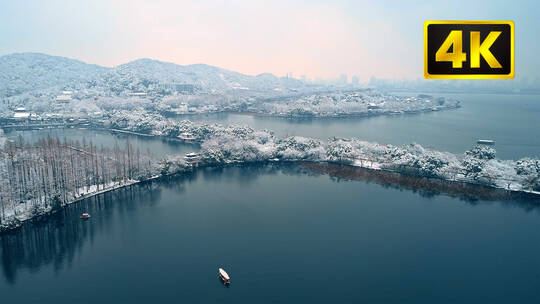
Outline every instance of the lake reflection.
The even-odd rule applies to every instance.
[[[47,221],[26,225],[19,231],[1,237],[2,273],[0,292],[5,303],[138,303],[182,301],[188,303],[228,302],[243,303],[309,302],[314,303],[382,302],[389,303],[447,302],[478,303],[539,302],[540,296],[534,289],[540,282],[540,215],[537,202],[512,199],[473,200],[432,193],[428,195],[420,190],[365,177],[324,173],[302,165],[273,165],[203,169],[193,174],[158,182],[134,186],[94,197],[70,206]],[[232,276],[231,288],[223,288],[217,278],[217,267],[224,267]],[[79,216],[84,211],[92,214],[90,221],[80,221]]]
[[[60,272],[65,268],[71,268],[75,258],[86,246],[91,245],[94,239],[107,232],[108,227],[116,220],[121,220],[137,210],[142,205],[151,205],[159,201],[160,193],[160,188],[150,184],[133,186],[106,193],[86,199],[82,202],[70,205],[61,212],[45,219],[24,225],[21,230],[1,236],[2,250],[2,269],[7,282],[11,284],[16,283],[17,273],[22,269],[26,269],[30,272],[38,272],[42,266],[51,264],[55,272]],[[101,215],[88,221],[79,220],[79,217],[84,211],[94,215],[99,214]]]

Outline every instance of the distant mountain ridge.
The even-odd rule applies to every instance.
[[[74,59],[37,53],[17,53],[0,57],[0,97],[7,97],[43,89],[71,89],[91,91],[98,95],[124,95],[136,92],[160,92],[164,94],[179,92],[194,92],[213,93],[231,90],[245,90],[262,91],[298,89],[309,85],[299,80],[285,77],[277,77],[271,74],[263,74],[256,76],[251,76],[204,64],[196,64],[183,66],[172,63],[149,59],[140,59],[111,68],[82,62]]]

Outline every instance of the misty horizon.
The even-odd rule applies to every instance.
[[[389,1],[378,4],[363,1],[313,2],[302,1],[284,2],[228,2],[212,1],[205,3],[186,1],[179,3],[168,1],[151,2],[97,1],[32,3],[27,1],[4,3],[0,16],[4,25],[0,31],[3,40],[0,46],[0,55],[24,52],[37,52],[78,59],[91,64],[112,67],[143,57],[183,65],[202,63],[250,75],[269,73],[280,76],[291,75],[297,78],[319,79],[335,79],[344,74],[358,77],[360,82],[366,82],[372,77],[388,79],[416,79],[422,77],[422,27],[425,20],[479,19],[472,12],[483,11],[481,18],[485,20],[516,20],[516,77],[537,77],[540,66],[535,59],[539,46],[535,34],[538,30],[537,16],[532,12],[538,11],[538,3],[528,1],[508,7],[503,0],[498,6],[492,2],[419,3],[414,7],[398,1]]]

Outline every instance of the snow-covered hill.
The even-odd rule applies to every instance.
[[[205,93],[217,93],[237,90],[246,91],[269,91],[294,90],[309,86],[299,80],[287,78],[279,78],[270,74],[265,74],[257,76],[251,76],[204,64],[196,64],[183,66],[171,63],[148,59],[140,59],[119,66],[110,70],[94,83],[95,87],[99,88],[103,91],[109,91],[114,95],[123,95],[137,93],[159,94],[165,95],[200,92]]]
[[[79,91],[85,91],[92,96],[124,96],[132,94],[165,95],[200,92],[205,93],[212,93],[238,90],[247,91],[270,91],[279,92],[283,90],[297,90],[310,86],[299,80],[288,78],[279,78],[271,74],[263,74],[256,76],[250,76],[216,67],[203,64],[198,64],[183,66],[171,63],[148,59],[140,59],[112,68],[98,66],[67,58],[35,53],[20,53],[0,57],[0,97],[8,97],[39,90],[52,89],[75,89]]]
[[[271,74],[265,74],[261,76],[249,76],[239,73],[204,64],[196,64],[184,66],[148,59],[140,59],[135,61],[119,66],[112,71],[109,75],[114,75],[116,79],[123,80],[136,77],[165,84],[189,84],[205,90],[249,89],[254,90],[258,90],[273,89],[279,87],[292,87],[301,86],[303,83],[297,80],[283,78],[279,78]]]
[[[21,94],[27,92],[43,89],[59,87],[67,87],[89,81],[108,71],[109,69],[101,66],[89,64],[76,60],[67,58],[36,53],[18,53],[2,56],[0,58],[0,97],[7,97]]]

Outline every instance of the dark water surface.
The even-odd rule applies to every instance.
[[[1,237],[1,259],[0,296],[3,303],[421,303],[540,303],[540,213],[537,207],[522,204],[518,201],[477,201],[473,203],[445,196],[426,197],[408,190],[389,188],[373,183],[349,181],[303,172],[296,166],[252,166],[242,168],[206,169],[189,176],[149,185],[142,185],[101,195],[69,207],[64,212],[41,224],[27,225],[19,232]],[[224,267],[232,277],[231,287],[224,287],[217,278],[217,267]],[[94,216],[88,221],[80,221],[77,216],[86,210]]]

